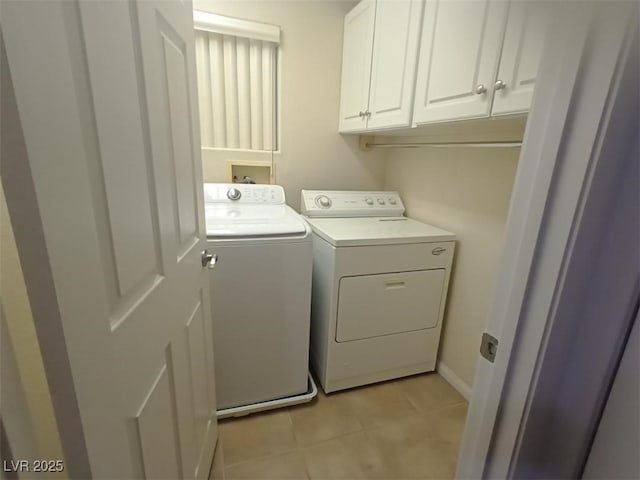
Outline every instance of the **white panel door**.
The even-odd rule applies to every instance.
[[[369,90],[375,14],[375,0],[363,0],[345,16],[344,25],[343,54],[341,89],[339,132],[353,132],[366,130],[366,116],[362,115],[368,108]]]
[[[497,79],[494,89],[494,96],[492,110],[492,115],[508,114],[528,111],[531,103],[548,21],[549,2],[535,1],[513,1],[510,5]]]
[[[207,478],[217,435],[211,324],[207,270],[200,264],[205,242],[199,131],[197,116],[192,9],[190,2],[75,2],[60,0],[48,2],[10,2],[3,6],[3,33],[48,255],[66,344],[56,347],[66,349],[73,381],[72,391],[63,391],[77,405],[86,447],[86,468],[82,475],[97,478]],[[80,458],[69,458],[68,463],[82,463]]]
[[[507,2],[487,0],[428,0],[425,7],[415,96],[414,123],[418,124],[488,116],[490,111],[493,85],[498,65],[507,7]]]
[[[367,126],[369,130],[382,128],[405,127],[410,125],[413,105],[413,98],[421,22],[424,0],[377,0],[371,75]]]

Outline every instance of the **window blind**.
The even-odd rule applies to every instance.
[[[195,30],[196,52],[202,147],[258,150],[273,150],[277,149],[275,128],[276,122],[276,79],[277,43],[262,40],[199,30]]]

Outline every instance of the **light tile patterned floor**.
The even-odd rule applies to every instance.
[[[443,379],[435,372],[325,395],[321,391],[317,399],[307,404],[220,422],[220,434],[210,478],[214,480],[253,479],[344,479],[453,479],[459,446],[467,411],[467,402]]]

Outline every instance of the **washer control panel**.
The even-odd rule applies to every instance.
[[[284,189],[278,185],[242,184],[204,183],[204,192],[205,204],[217,203],[250,204],[285,204],[285,198]]]
[[[398,192],[388,191],[377,192],[359,191],[334,191],[302,190],[301,201],[301,213],[310,217],[355,217],[378,216],[402,216],[404,212],[404,207]]]

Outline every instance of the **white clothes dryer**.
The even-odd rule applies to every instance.
[[[278,399],[301,396],[308,392],[308,363],[312,254],[310,229],[302,217],[286,205],[283,187],[274,185],[231,184],[204,184],[208,251],[217,257],[215,268],[211,270],[211,287],[217,408],[219,417],[264,409],[266,403],[278,407]]]
[[[455,244],[455,234],[405,217],[403,204],[398,192],[320,191],[302,190],[302,212],[313,229],[313,273],[311,339],[311,363],[325,392],[329,392],[423,372],[434,371],[436,362]]]

